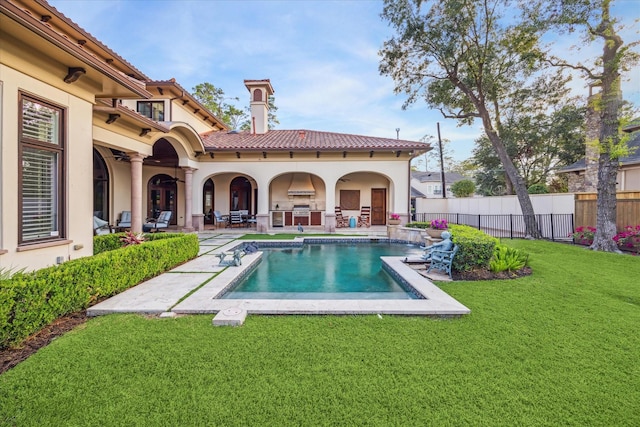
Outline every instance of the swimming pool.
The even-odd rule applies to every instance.
[[[306,243],[295,247],[275,248],[260,248],[263,253],[262,260],[252,272],[221,297],[227,299],[413,299],[418,298],[413,291],[397,281],[382,267],[380,256],[416,256],[422,252],[416,245],[381,243],[326,243],[320,244]]]

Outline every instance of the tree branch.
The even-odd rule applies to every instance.
[[[545,59],[544,61],[555,67],[559,67],[568,68],[584,72],[590,79],[595,80],[601,80],[604,76],[601,74],[595,74],[592,70],[585,66],[579,64],[577,65],[572,64],[562,61],[551,59]]]

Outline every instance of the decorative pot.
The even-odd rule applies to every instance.
[[[388,225],[399,225],[400,223],[400,219],[388,219]]]
[[[448,230],[444,229],[437,229],[427,228],[426,231],[429,236],[433,238],[437,238],[440,239],[443,232]]]

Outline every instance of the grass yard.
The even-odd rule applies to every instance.
[[[237,328],[211,326],[212,315],[166,319],[148,318],[132,315],[113,315],[97,318],[57,340],[0,377],[0,425],[21,426],[65,425],[280,426],[352,426],[493,425],[636,426],[640,417],[640,258],[590,252],[580,247],[545,242],[505,241],[508,245],[528,250],[534,274],[519,280],[447,283],[440,286],[473,311],[464,318],[446,320],[419,317],[367,316],[249,316],[244,326]]]

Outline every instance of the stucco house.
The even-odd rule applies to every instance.
[[[629,155],[619,158],[619,167],[617,177],[617,191],[640,191],[640,119],[635,119],[622,130],[629,134],[628,146],[630,150]],[[567,174],[569,192],[589,192],[593,193],[597,192],[598,174],[598,154],[596,145],[587,143],[585,148],[586,156],[573,164],[561,168],[557,173]],[[590,87],[589,99],[585,121],[586,133],[586,141],[593,141],[598,140],[600,131],[600,118],[598,110],[593,107],[595,99],[599,98],[599,93],[594,94]]]
[[[443,196],[441,173],[440,171],[411,171],[411,184],[415,189],[423,194],[427,198],[442,198]],[[451,191],[451,185],[466,178],[457,172],[445,172],[446,198],[455,197]]]
[[[268,97],[275,92],[269,80],[244,80],[251,111],[252,130],[243,132],[230,131],[227,126],[174,80],[154,81],[43,0],[0,0],[0,234],[0,268],[20,268],[35,269],[92,254],[94,215],[115,225],[122,211],[131,211],[131,231],[141,231],[144,219],[169,209],[173,228],[183,230],[203,230],[215,209],[227,215],[231,210],[246,210],[258,232],[277,230],[300,223],[328,232],[336,231],[334,208],[341,205],[344,215],[357,215],[363,206],[371,206],[372,224],[385,225],[389,212],[396,212],[407,222],[410,210],[410,159],[430,149],[428,143],[308,130],[268,130]]]

